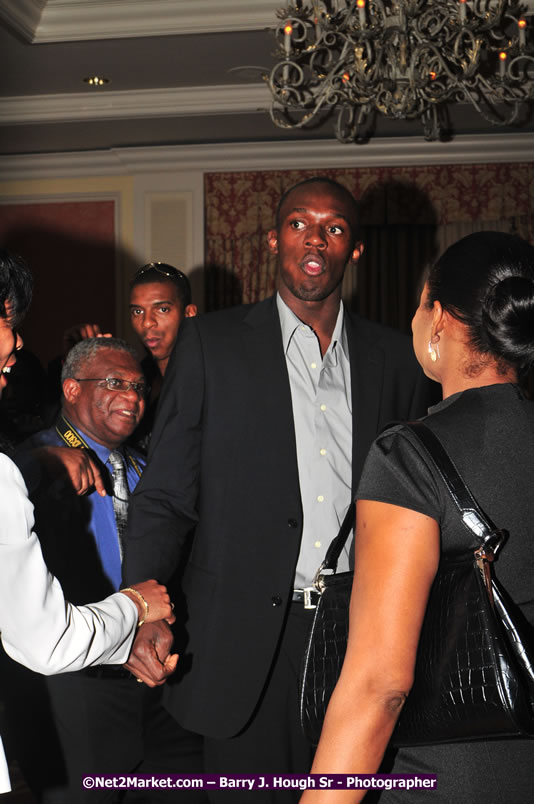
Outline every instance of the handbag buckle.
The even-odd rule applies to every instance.
[[[304,609],[315,609],[317,606],[317,604],[312,602],[312,593],[317,594],[317,590],[312,586],[303,589],[304,599]]]
[[[476,560],[481,559],[492,562],[497,555],[498,552],[508,537],[508,532],[505,530],[497,529],[486,535],[482,543],[475,551]]]
[[[319,567],[316,573],[311,586],[310,589],[312,589],[320,594],[322,594],[324,590],[323,572],[325,568],[325,562],[323,561]]]

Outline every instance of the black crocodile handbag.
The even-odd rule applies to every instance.
[[[314,587],[320,593],[305,653],[301,677],[300,706],[301,723],[304,734],[314,746],[318,743],[322,726],[328,703],[340,673],[347,645],[350,597],[352,588],[353,572],[336,573],[338,559],[355,522],[355,504],[351,503],[337,536],[331,543],[314,580]]]
[[[430,594],[417,652],[414,682],[391,740],[395,746],[424,745],[499,737],[534,737],[534,631],[492,575],[491,565],[507,534],[495,527],[478,506],[438,438],[421,422],[405,424],[425,446],[459,511],[462,525],[475,540],[462,555],[443,555]],[[317,744],[328,702],[340,672],[347,643],[351,578],[349,573],[335,574],[337,560],[348,535],[342,527],[317,574],[315,585],[321,595],[317,608],[304,660],[301,691],[301,720],[304,733],[312,744]]]

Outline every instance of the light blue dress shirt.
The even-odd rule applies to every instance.
[[[321,356],[319,340],[313,330],[299,319],[277,294],[277,306],[280,317],[283,342],[290,383],[295,431],[300,489],[303,513],[303,532],[294,588],[301,589],[310,586],[330,543],[337,533],[351,501],[352,463],[352,407],[350,365],[348,347],[344,324],[344,310],[341,302],[331,342],[325,355]],[[339,559],[338,571],[348,570],[348,545]]]

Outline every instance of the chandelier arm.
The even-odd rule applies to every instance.
[[[518,101],[501,99],[501,103],[506,105],[513,104],[513,107],[508,115],[502,115],[500,119],[497,116],[497,111],[494,112],[494,116],[487,113],[485,107],[480,102],[476,93],[471,92],[467,86],[464,90],[464,96],[468,98],[470,102],[478,112],[486,121],[492,125],[497,126],[511,125],[516,120],[519,113],[519,106]],[[482,97],[487,105],[487,107],[493,111],[494,107],[490,99],[481,93]]]
[[[351,5],[345,11],[345,15],[343,21],[338,30],[341,32],[345,29],[350,21],[353,14],[356,8],[357,4],[357,0],[351,0]]]

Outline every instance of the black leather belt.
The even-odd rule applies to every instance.
[[[119,665],[100,665],[98,666],[86,668],[80,671],[84,675],[91,678],[108,679],[134,679],[134,676],[125,668]]]
[[[320,597],[320,593],[313,589],[308,588],[306,589],[297,589],[293,591],[291,600],[294,602],[303,604],[305,609],[315,609]]]

